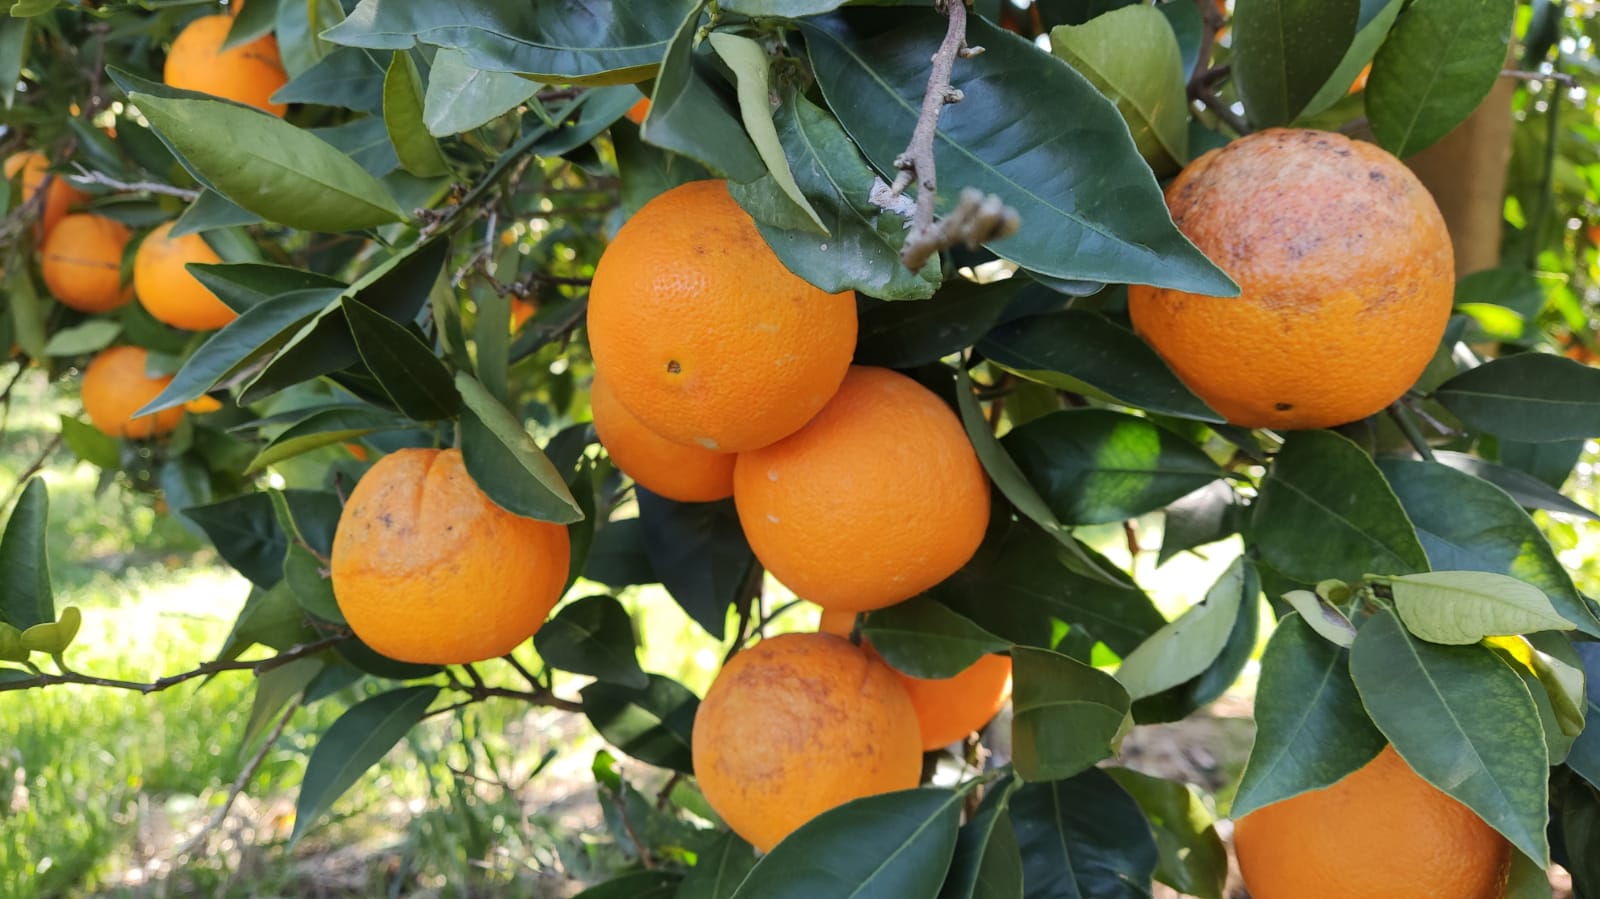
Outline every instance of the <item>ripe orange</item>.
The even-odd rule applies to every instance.
[[[513,298],[510,305],[511,311],[510,325],[513,332],[519,330],[525,322],[538,312],[539,306],[538,302],[517,298]]]
[[[469,477],[459,450],[402,449],[380,459],[355,485],[338,521],[331,557],[332,584],[339,607],[355,635],[379,653],[401,661],[430,664],[462,664],[502,656],[528,639],[542,624],[562,593],[569,567],[569,538],[567,528],[514,515],[494,504]]]
[[[41,251],[41,273],[51,293],[62,303],[77,310],[91,313],[106,312],[124,305],[131,297],[131,287],[122,283],[121,263],[130,234],[125,226],[111,219],[93,214],[70,214],[59,221],[46,238]]]
[[[736,833],[763,851],[769,851],[795,829],[822,812],[861,797],[916,787],[922,771],[916,720],[910,701],[889,669],[847,641],[832,635],[789,633],[764,640],[734,656],[720,672],[699,707],[693,727],[692,747],[695,774],[708,803]]]
[[[989,522],[989,485],[957,415],[931,391],[905,376],[884,368],[852,367],[833,399],[801,430],[774,445],[739,455],[734,474],[734,495],[743,530],[757,557],[771,574],[801,597],[835,611],[866,611],[905,600],[939,583],[966,563],[978,548]]]
[[[625,118],[637,125],[642,125],[644,120],[648,114],[651,102],[649,98],[643,98],[634,104],[625,114]]]
[[[81,395],[85,411],[94,427],[109,436],[143,439],[166,434],[174,430],[184,415],[184,409],[179,406],[137,418],[133,414],[155,398],[172,380],[172,376],[151,377],[147,372],[148,352],[141,347],[118,346],[102,350],[86,367],[81,384]]]
[[[651,431],[617,400],[607,381],[597,374],[591,388],[591,403],[596,433],[614,463],[626,474],[643,487],[664,497],[682,502],[708,502],[726,498],[733,493],[733,473],[736,456],[674,443]]]
[[[751,218],[733,200],[724,181],[699,181],[678,186],[652,199],[623,225],[597,265],[590,293],[587,323],[593,357],[621,402],[652,430],[675,442],[723,452],[740,452],[766,446],[796,431],[821,409],[839,386],[853,353],[857,327],[853,292],[828,295],[789,272],[763,240]]]
[[[891,667],[907,692],[917,715],[923,750],[936,750],[961,740],[989,723],[1010,698],[1012,683],[1012,663],[1008,656],[989,654],[952,677],[931,679],[914,677]],[[824,610],[817,630],[847,638],[855,626],[856,613]],[[862,640],[862,649],[878,658],[870,643]]]
[[[1364,418],[1398,399],[1415,381],[1434,354],[1452,308],[1454,265],[1449,232],[1432,198],[1411,171],[1382,149],[1329,132],[1269,128],[1200,156],[1167,188],[1167,201],[1178,228],[1242,287],[1239,298],[1217,298],[1139,285],[1129,287],[1129,309],[1134,325],[1189,387],[1235,425],[1287,429],[1326,427]]]
[[[1316,899],[1415,899],[1426,895],[1459,899],[1499,899],[1504,895],[1510,864],[1510,844],[1472,811],[1420,778],[1391,747],[1386,747],[1372,762],[1327,789],[1312,791],[1256,810],[1235,823],[1234,842],[1244,880],[1253,899],[1304,899],[1313,884]]]
[[[168,222],[152,230],[141,243],[134,257],[133,282],[136,296],[153,317],[172,326],[188,330],[200,331],[217,329],[234,320],[238,315],[223,303],[184,267],[188,263],[219,263],[221,259],[199,234],[188,234],[175,238],[168,237],[173,223]]]
[[[3,166],[4,175],[8,180],[17,176],[20,170],[23,190],[22,203],[32,199],[45,181],[50,163],[45,154],[32,150],[24,150],[13,154],[5,159]],[[40,215],[39,233],[41,241],[67,213],[70,206],[86,199],[87,195],[73,187],[58,173],[51,179]]]
[[[221,49],[234,20],[226,12],[198,18],[185,27],[172,42],[164,67],[164,82],[172,87],[201,92],[257,107],[281,118],[286,111],[287,105],[270,102],[270,97],[289,80],[282,64],[275,36],[268,34],[246,44],[226,50]]]

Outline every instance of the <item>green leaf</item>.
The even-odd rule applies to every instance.
[[[1433,568],[1447,570],[1482,571],[1511,576],[1542,589],[1560,615],[1591,636],[1600,636],[1600,619],[1596,618],[1592,605],[1577,592],[1570,576],[1533,520],[1504,492],[1486,482],[1443,465],[1429,462],[1385,459],[1380,464],[1413,522]]]
[[[1027,898],[1050,899],[1057,897],[1108,899],[1149,899],[1152,879],[1160,860],[1152,830],[1137,802],[1102,769],[1092,768],[1069,780],[1023,785],[1011,798],[1011,816],[1023,861]]]
[[[1509,879],[1503,899],[1552,899],[1553,893],[1549,873],[1544,866],[1521,853],[1512,853]]]
[[[1039,491],[1059,521],[1069,524],[1091,524],[1121,521],[1158,509],[1222,476],[1222,471],[1200,448],[1145,418],[1103,409],[1079,409],[1054,412],[1011,430],[1001,442],[1029,482]]]
[[[650,144],[684,155],[722,173],[735,182],[750,182],[766,174],[766,165],[744,127],[733,104],[717,88],[723,80],[705,53],[695,51],[694,40],[702,15],[703,3],[696,3],[686,11],[666,53],[651,98],[651,107],[640,134]]]
[[[337,279],[324,275],[291,267],[261,263],[246,262],[242,263],[192,263],[187,266],[190,273],[215,296],[232,310],[242,313],[262,303],[288,293],[317,288],[330,288],[342,290],[349,285]]]
[[[78,459],[106,470],[115,470],[121,466],[121,454],[119,441],[89,424],[63,414],[60,418],[60,431],[63,441]]]
[[[826,13],[846,4],[847,0],[722,0],[721,9],[751,17],[777,17],[793,19]]]
[[[321,38],[336,44],[388,50],[409,50],[416,42],[462,51],[470,65],[484,70],[519,73],[542,81],[587,84],[616,84],[649,79],[660,62],[676,27],[697,4],[696,0],[661,0],[645,4],[612,0],[592,0],[575,9],[562,0],[535,0],[514,4],[475,0],[443,5],[374,0],[362,0],[343,22],[323,32]]]
[[[539,88],[538,83],[511,73],[484,70],[472,65],[462,50],[445,48],[436,53],[431,67],[423,105],[423,120],[429,134],[440,138],[476,129],[509,112],[532,98]]]
[[[53,357],[77,356],[95,352],[110,345],[122,331],[122,326],[117,320],[106,318],[91,318],[78,325],[58,331],[50,337],[44,348],[44,354]]]
[[[1247,564],[1242,556],[1229,566],[1200,602],[1152,635],[1124,658],[1115,675],[1134,700],[1151,696],[1188,681],[1204,672],[1223,652],[1244,601],[1256,601],[1260,591],[1258,582],[1246,572]]]
[[[684,876],[674,871],[658,870],[628,872],[578,893],[573,899],[672,899],[680,894],[677,889]]]
[[[975,344],[1000,321],[1024,281],[1015,278],[984,284],[957,277],[940,285],[931,298],[915,303],[890,302],[870,299],[858,301],[858,333],[855,363],[895,368],[908,368],[932,363]]]
[[[1350,674],[1349,653],[1317,636],[1298,614],[1282,616],[1263,654],[1255,703],[1256,737],[1229,814],[1236,820],[1257,809],[1308,791],[1327,788],[1370,762],[1384,748],[1386,740],[1369,718]]]
[[[1568,753],[1566,764],[1598,790],[1600,787],[1600,643],[1588,642],[1574,642],[1573,647],[1581,662],[1585,679],[1583,705],[1586,727],[1573,744]]]
[[[1464,453],[1435,450],[1434,460],[1462,472],[1486,481],[1506,492],[1519,505],[1527,509],[1540,509],[1562,513],[1600,522],[1600,515],[1578,504],[1535,476],[1519,469],[1493,463]],[[1538,443],[1527,446],[1546,446]]]
[[[371,433],[406,429],[411,426],[411,421],[386,410],[370,406],[351,404],[322,409],[300,420],[271,439],[247,465],[244,474],[252,474],[285,460],[332,444],[348,442]]]
[[[621,604],[611,596],[597,595],[571,602],[543,624],[534,636],[534,648],[545,663],[555,668],[636,689],[644,689],[650,685],[637,660],[632,620]]]
[[[346,297],[342,303],[351,334],[363,361],[386,393],[403,413],[416,421],[430,421],[453,416],[459,411],[461,405],[450,371],[426,343],[409,329],[360,302]]]
[[[263,588],[270,588],[281,580],[284,555],[287,549],[287,538],[279,526],[271,499],[266,493],[257,492],[245,494],[208,505],[184,509],[181,513],[203,529],[225,561],[252,582]]]
[[[693,772],[691,735],[699,699],[680,683],[658,674],[647,674],[648,686],[639,688],[597,680],[582,689],[581,694],[584,713],[602,737],[621,751],[646,763],[686,773]]]
[[[26,19],[8,18],[0,20],[0,101],[8,111],[13,106],[16,90],[27,53],[30,24]]]
[[[1162,536],[1162,542],[1157,561],[1159,567],[1179,553],[1222,540],[1238,532],[1243,509],[1236,491],[1226,480],[1216,480],[1166,506]]]
[[[730,899],[756,863],[755,852],[749,844],[730,831],[721,834],[711,848],[698,852],[694,866],[685,877],[674,899]]]
[[[1282,597],[1301,617],[1302,621],[1324,639],[1336,646],[1346,648],[1353,644],[1357,629],[1350,619],[1342,610],[1314,592],[1306,590],[1291,590]]]
[[[1347,96],[1350,88],[1386,39],[1395,20],[1404,5],[1403,0],[1361,0],[1356,34],[1338,67],[1300,114],[1301,119],[1321,114]]]
[[[36,624],[22,631],[20,638],[23,649],[32,652],[39,652],[51,655],[60,655],[69,646],[79,631],[82,621],[82,616],[78,607],[68,606],[62,608],[56,621]]]
[[[13,265],[5,275],[4,290],[12,327],[12,339],[28,356],[37,358],[46,356],[44,351],[47,339],[44,321],[48,301],[38,295],[29,265]]]
[[[351,707],[322,735],[308,760],[296,807],[295,825],[289,843],[294,846],[305,833],[366,771],[380,760],[422,719],[439,690],[436,685],[403,688],[372,696]]]
[[[1130,331],[1099,314],[1080,310],[1066,310],[1014,320],[999,326],[983,338],[977,349],[990,361],[1019,376],[1051,386],[1157,412],[1219,424],[1223,419],[1183,385],[1150,346]]]
[[[286,706],[297,697],[303,696],[306,688],[328,665],[320,658],[310,657],[298,659],[262,672],[256,676],[252,703],[244,734],[240,741],[241,756],[265,734]]]
[[[1251,123],[1259,128],[1286,125],[1304,110],[1338,68],[1356,34],[1360,11],[1360,0],[1238,0],[1232,13],[1234,81]]]
[[[276,91],[272,96],[273,103],[305,103],[344,108],[381,117],[383,113],[386,67],[371,51],[355,48],[337,48]]]
[[[32,653],[22,644],[22,631],[9,624],[0,621],[0,660],[15,662],[27,662]],[[19,680],[23,678],[10,675],[6,676]],[[27,672],[27,677],[33,677],[32,672]],[[15,669],[2,669],[9,672]]]
[[[767,175],[746,184],[730,184],[731,195],[752,215],[762,236],[786,267],[819,288],[833,293],[855,289],[873,297],[897,300],[927,298],[938,289],[942,271],[933,259],[919,272],[909,272],[899,260],[899,249],[906,237],[903,220],[874,206],[869,198],[876,177],[836,119],[798,93],[775,110],[776,137],[792,166],[792,177],[826,232],[819,235],[812,219],[799,212],[775,175]]]
[[[654,580],[658,578],[682,609],[714,639],[724,640],[729,608],[742,598],[739,591],[745,590],[756,559],[744,537],[732,499],[713,503],[679,503],[635,487],[642,547]]]
[[[1070,778],[1115,754],[1133,724],[1128,693],[1116,679],[1088,665],[1048,650],[1013,646],[1013,706],[1012,741],[1013,763],[1018,774],[1027,781],[1049,781]]]
[[[1583,732],[1587,718],[1585,691],[1587,679],[1581,656],[1567,638],[1559,634],[1543,633],[1526,636],[1523,640],[1530,648],[1527,667],[1541,688],[1561,737],[1575,738]],[[1547,727],[1547,735],[1553,732]]]
[[[1249,529],[1263,559],[1278,571],[1302,583],[1315,583],[1327,578],[1355,581],[1365,574],[1405,574],[1429,570],[1429,559],[1397,498],[1371,458],[1349,440],[1330,431],[1295,431],[1285,442],[1262,483]]]
[[[1155,6],[1131,5],[1104,13],[1079,26],[1061,25],[1050,32],[1052,52],[1069,62],[1103,94],[1113,101],[1127,123],[1139,152],[1159,173],[1170,172],[1188,160],[1188,114],[1186,88],[1188,79],[1177,37],[1165,14]]]
[[[687,182],[712,178],[711,173],[693,159],[650,145],[643,141],[637,129],[620,124],[612,129],[611,136],[615,149],[620,180],[620,209],[624,215],[630,217],[649,200],[671,188]]]
[[[23,488],[0,537],[0,583],[6,586],[0,596],[0,621],[24,631],[33,626],[56,620],[46,540],[49,502],[46,484],[42,478],[34,477]]]
[[[359,229],[400,220],[404,217],[385,187],[346,155],[319,138],[266,113],[220,100],[159,97],[135,92],[129,96],[190,168],[210,186],[234,203],[272,222],[303,230],[332,232]]]
[[[568,525],[582,517],[582,513],[560,473],[538,447],[519,420],[467,373],[456,374],[455,384],[463,403],[460,431],[462,453],[468,471],[479,486],[497,505],[516,515]]]
[[[658,583],[659,579],[645,553],[642,522],[637,517],[613,521],[599,521],[582,574],[587,579],[615,588],[640,584]],[[724,610],[723,618],[725,630],[726,615]]]
[[[1366,113],[1377,142],[1398,157],[1406,157],[1430,146],[1464,121],[1489,93],[1507,60],[1516,0],[1416,0],[1406,6],[1376,54],[1365,92]]]
[[[1433,397],[1471,429],[1530,443],[1543,443],[1600,436],[1600,368],[1592,368],[1561,356],[1541,353],[1524,353],[1496,359],[1451,378],[1436,390]]]
[[[174,223],[168,236],[174,238],[193,233],[200,233],[237,226],[261,224],[261,216],[240,207],[209,188],[203,188],[197,198],[188,206]]]
[[[291,589],[281,582],[271,589],[256,587],[252,589],[233,627],[217,655],[218,659],[234,659],[257,643],[280,651],[315,638],[319,635],[307,625],[306,616]]]
[[[1010,642],[987,632],[970,620],[926,596],[919,596],[868,614],[862,626],[862,634],[892,667],[913,677],[934,679],[954,677],[974,664],[985,655],[1010,649]]]
[[[1023,226],[1016,235],[991,243],[991,251],[1024,267],[1057,278],[1106,282],[1143,283],[1201,293],[1236,296],[1238,288],[1175,228],[1149,166],[1141,159],[1120,113],[1084,77],[1023,39],[977,17],[968,22],[968,41],[989,51],[956,63],[953,86],[965,92],[965,101],[944,110],[936,140],[941,183],[967,186],[998,195],[1019,212]],[[909,16],[900,11],[850,9],[827,19],[802,21],[811,63],[829,106],[878,171],[890,177],[918,116],[927,83],[929,52],[942,41],[946,23],[937,15]],[[1070,128],[1056,115],[994,115],[999,110],[1072,109]],[[943,191],[937,209],[948,213],[959,193]]]
[[[1023,899],[1023,867],[1015,833],[1009,815],[1009,799],[1021,782],[1008,775],[988,788],[977,810],[960,830],[949,872],[938,899]]]
[[[1204,899],[1223,899],[1228,870],[1228,854],[1214,827],[1214,819],[1196,788],[1190,785],[1156,777],[1127,768],[1112,767],[1105,772],[1137,801],[1152,826],[1160,858],[1155,879],[1186,895]]]
[[[758,862],[736,892],[733,899],[845,899],[868,896],[892,896],[898,899],[936,899],[958,842],[963,794],[946,789],[926,787],[865,797],[821,813],[788,836]]]
[[[802,221],[812,230],[828,236],[829,230],[797,184],[775,124],[770,96],[769,60],[761,45],[752,39],[727,32],[714,32],[707,37],[713,49],[735,76],[741,116],[745,129],[767,169],[767,174],[803,217]]]
[[[438,144],[424,124],[424,89],[420,74],[409,50],[397,50],[393,55],[383,83],[383,116],[386,128],[401,166],[413,175],[425,178],[443,176],[450,172],[449,164]]]
[[[1508,576],[1478,571],[1436,571],[1384,579],[1392,592],[1397,613],[1410,634],[1429,642],[1448,645],[1470,645],[1490,636],[1507,636],[1549,630],[1572,630],[1575,626],[1558,615],[1550,601],[1539,588]]]
[[[1507,838],[1520,851],[1547,864],[1550,855],[1546,835],[1548,771],[1543,727],[1527,686],[1501,658],[1484,646],[1441,646],[1412,639],[1392,612],[1384,610],[1371,617],[1362,627],[1350,652],[1350,670],[1367,710],[1400,755],[1422,778],[1466,805]]]

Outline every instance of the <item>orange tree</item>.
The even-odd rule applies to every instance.
[[[653,803],[601,764],[619,839],[640,863],[588,896],[1137,897],[1159,881],[1194,897],[1221,897],[1228,859],[1207,796],[1114,764],[1131,725],[1183,719],[1232,686],[1270,626],[1255,695],[1256,741],[1229,808],[1255,896],[1547,896],[1546,866],[1567,865],[1581,895],[1600,895],[1600,697],[1600,621],[1539,525],[1597,519],[1561,489],[1600,424],[1595,315],[1596,116],[1588,92],[1594,21],[1549,0],[1212,0],[874,3],[837,0],[341,2],[149,3],[17,0],[0,26],[0,101],[7,161],[0,345],[63,382],[81,372],[85,418],[63,417],[59,437],[84,462],[162,501],[253,585],[215,662],[138,684],[73,667],[79,610],[57,607],[50,588],[45,484],[22,485],[0,543],[0,688],[9,703],[66,682],[146,692],[229,670],[255,673],[254,731],[308,702],[349,704],[306,758],[295,837],[419,721],[482,701],[525,701],[580,713],[621,753],[678,774],[671,802]],[[1079,529],[1165,511],[1159,561],[1229,539],[1241,552],[1199,602],[1169,621],[1131,575],[1081,540]],[[705,699],[639,664],[621,588],[654,582],[735,655]],[[828,632],[761,639],[780,586],[825,607]],[[985,727],[1011,677],[1009,726]]]

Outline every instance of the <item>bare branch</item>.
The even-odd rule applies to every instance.
[[[191,202],[198,198],[200,191],[182,188],[156,182],[120,182],[99,172],[91,171],[78,164],[74,163],[75,174],[69,177],[67,181],[86,185],[91,184],[105,186],[116,190],[144,192],[176,197]]]
[[[40,673],[32,678],[0,683],[0,692],[46,687],[58,684],[75,684],[122,689],[145,694],[162,691],[194,679],[227,671],[250,670],[258,675],[331,647],[350,639],[351,635],[346,629],[336,634],[313,642],[295,646],[269,658],[249,661],[231,660],[218,660],[203,664],[189,671],[163,677],[151,682],[140,682],[86,675],[65,669],[59,674]]]
[[[283,733],[291,719],[303,703],[303,695],[294,699],[280,717],[272,732],[265,738],[257,751],[243,769],[232,785],[223,803],[204,826],[178,848],[173,854],[173,859],[180,859],[188,855],[222,824],[233,805],[259,769],[264,760]]]

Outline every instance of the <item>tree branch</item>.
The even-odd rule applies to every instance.
[[[72,182],[105,186],[116,190],[144,192],[176,197],[191,202],[198,198],[200,191],[182,188],[156,182],[120,182],[99,172],[91,171],[74,162],[75,174],[68,179]]]
[[[343,630],[337,634],[309,643],[298,645],[266,659],[246,661],[234,660],[218,660],[203,664],[189,671],[163,677],[151,682],[140,682],[86,675],[63,668],[60,674],[39,673],[36,677],[0,683],[0,692],[46,687],[58,684],[74,684],[122,689],[145,694],[162,691],[194,679],[226,671],[249,670],[258,675],[311,655],[350,639],[350,631]]]
[[[1021,223],[1018,214],[995,195],[985,195],[971,187],[962,191],[959,205],[941,220],[934,219],[937,194],[935,147],[938,123],[944,106],[962,101],[963,93],[951,86],[951,75],[955,59],[977,56],[984,48],[966,46],[967,0],[937,0],[936,7],[948,17],[947,33],[934,57],[919,117],[906,150],[897,157],[896,166],[900,172],[892,186],[877,182],[868,199],[880,208],[909,218],[909,232],[901,252],[902,263],[911,271],[919,271],[928,260],[941,251],[960,243],[972,247],[1014,233]],[[918,186],[914,208],[909,210],[902,194],[914,183]]]
[[[259,769],[264,760],[283,733],[292,718],[302,705],[303,695],[295,698],[280,717],[272,732],[265,738],[257,751],[233,783],[223,803],[204,826],[178,848],[173,854],[173,859],[180,859],[188,855],[224,822],[232,806]]]

